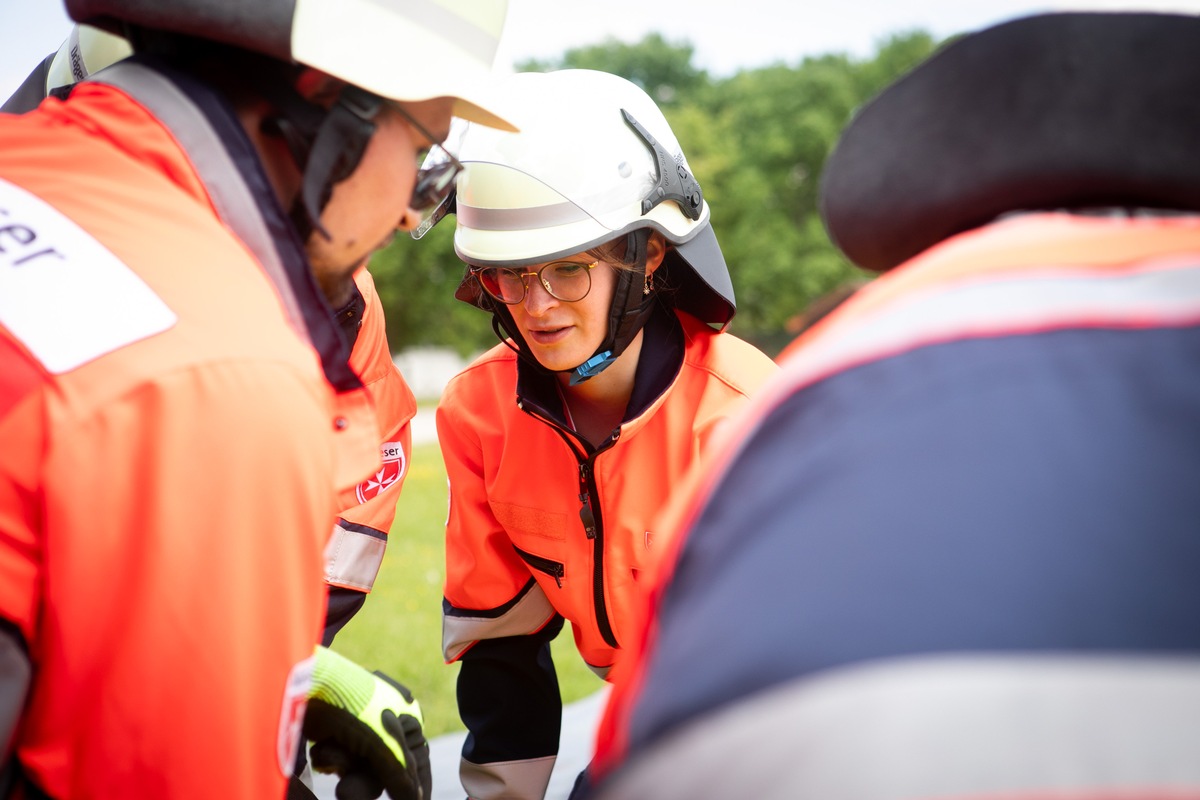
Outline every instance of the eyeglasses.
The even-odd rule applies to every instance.
[[[529,277],[536,277],[539,282],[552,297],[565,302],[576,302],[587,296],[591,287],[591,272],[600,262],[585,263],[561,261],[547,263],[535,272],[527,272],[519,269],[491,267],[474,269],[473,273],[484,291],[493,298],[509,305],[520,304],[527,295]]]
[[[447,150],[419,123],[398,104],[393,102],[390,106],[399,112],[408,122],[431,143],[431,149],[435,148],[443,157],[431,163],[426,159],[424,163],[429,165],[418,169],[409,205],[413,210],[421,212],[431,209],[442,203],[454,188],[456,179],[465,166]]]

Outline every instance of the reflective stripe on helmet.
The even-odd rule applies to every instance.
[[[457,215],[462,224],[479,230],[498,231],[516,231],[545,228],[585,221],[590,219],[579,207],[569,202],[530,208],[496,209],[475,207],[464,204],[459,200]]]

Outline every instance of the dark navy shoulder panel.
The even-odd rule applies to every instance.
[[[1174,652],[1200,650],[1200,534],[1200,328],[1148,330],[1073,330],[933,345],[841,373],[793,394],[756,428],[693,526],[659,616],[660,629],[631,726],[631,749],[698,710],[707,710],[794,677],[872,659],[905,654],[967,651]]]

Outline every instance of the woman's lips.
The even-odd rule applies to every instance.
[[[528,335],[532,342],[542,345],[551,345],[561,341],[569,334],[571,327],[566,325],[565,327],[554,328],[532,329],[528,331]]]

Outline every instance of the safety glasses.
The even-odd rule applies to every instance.
[[[411,126],[431,142],[431,153],[425,159],[417,174],[409,205],[414,211],[423,212],[440,205],[449,195],[454,188],[456,178],[465,166],[447,150],[419,123],[397,103],[391,103],[392,108],[396,109],[408,122]]]
[[[473,269],[473,273],[480,285],[487,294],[505,304],[512,305],[521,303],[527,295],[530,277],[535,277],[551,296],[565,302],[576,302],[587,296],[591,287],[591,272],[600,262],[585,263],[561,261],[548,263],[533,272],[512,268],[489,267]]]

